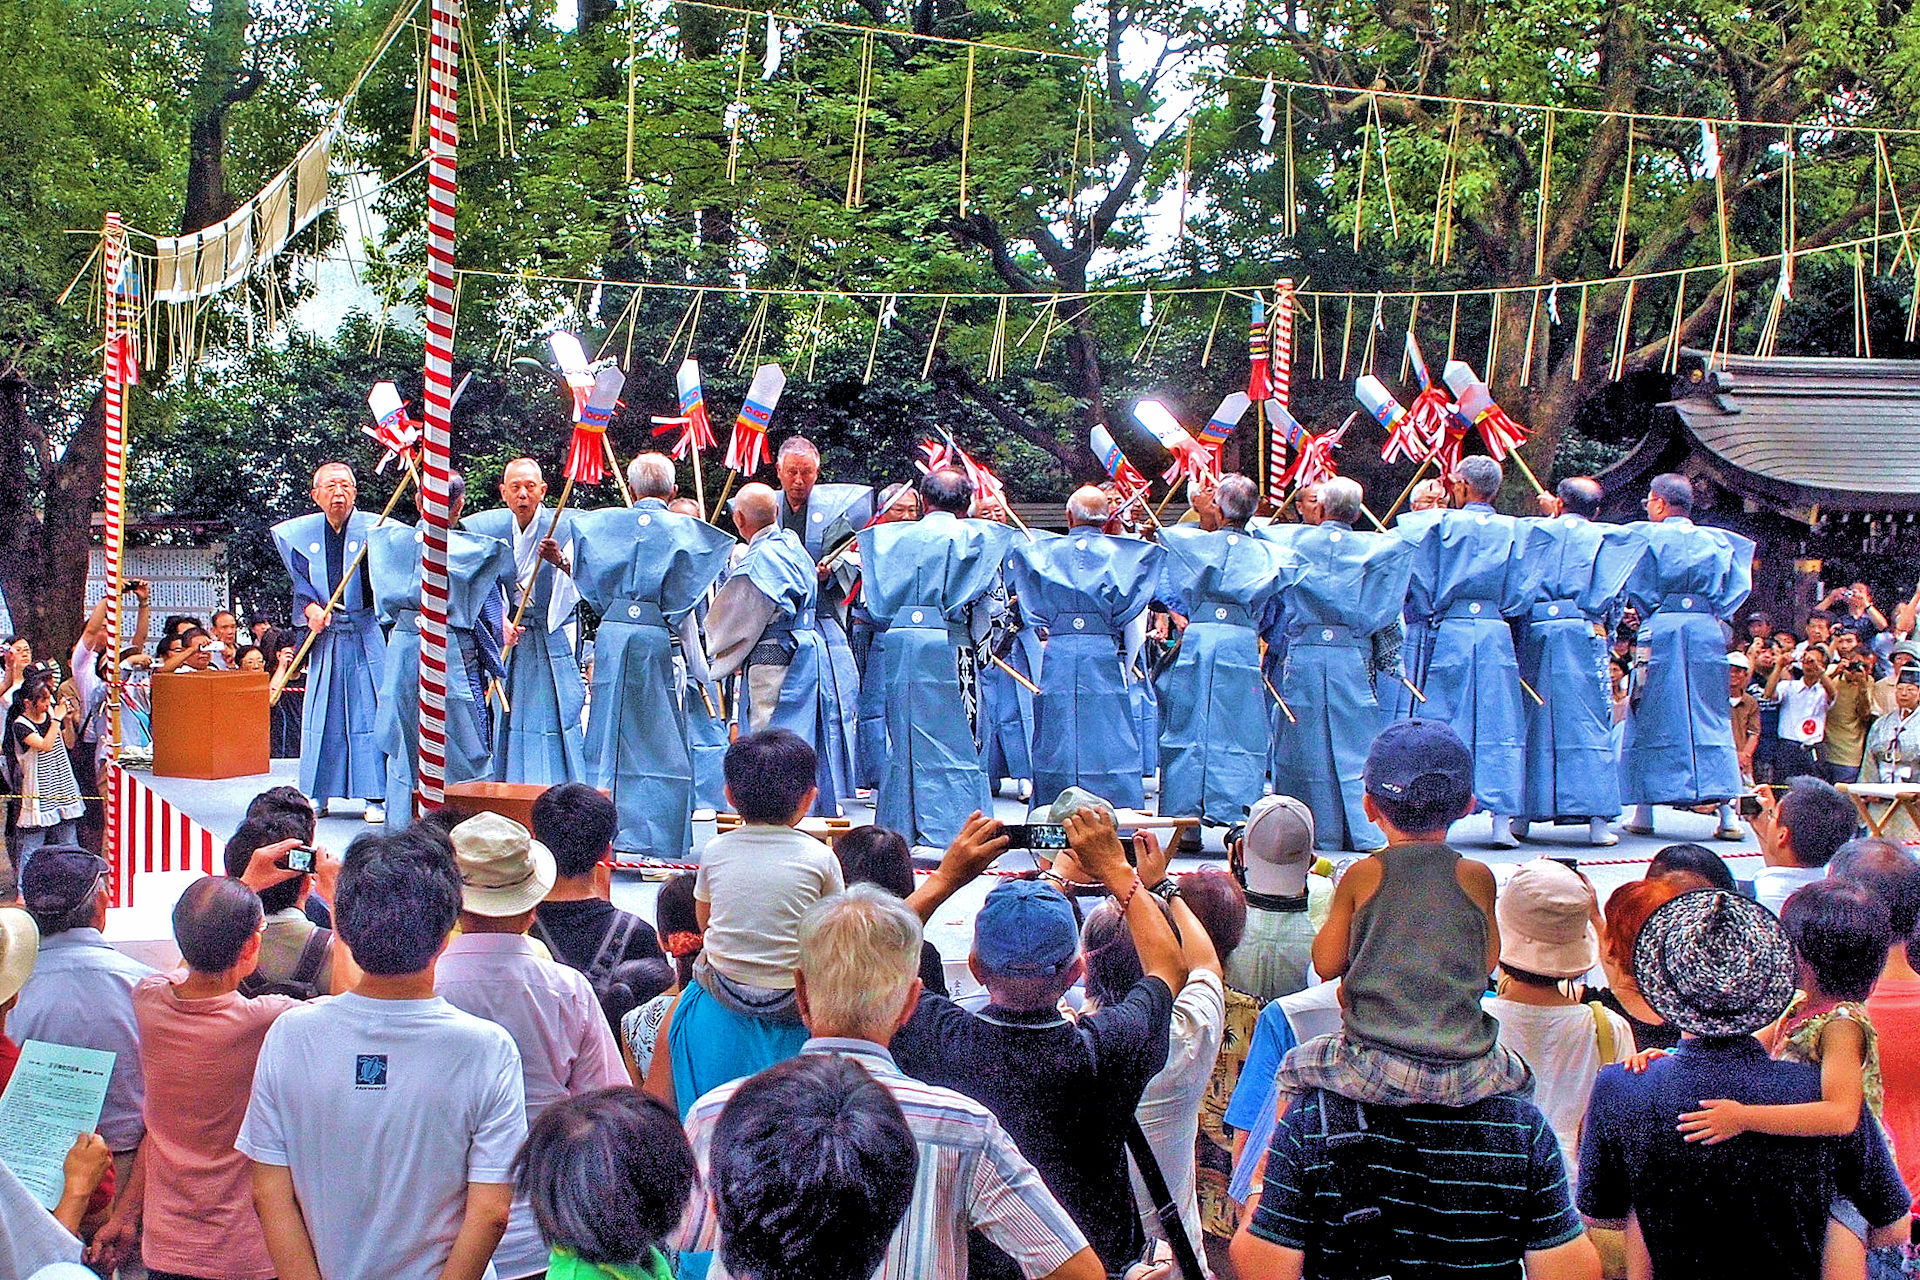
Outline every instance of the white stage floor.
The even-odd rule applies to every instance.
[[[1533,836],[1516,851],[1491,848],[1488,818],[1474,815],[1455,825],[1450,838],[1464,855],[1489,863],[1499,876],[1510,866],[1537,856],[1578,857],[1603,901],[1616,885],[1643,875],[1646,863],[1661,846],[1695,840],[1728,858],[1738,880],[1749,880],[1760,865],[1752,835],[1739,843],[1713,841],[1714,817],[1661,808],[1656,813],[1657,837],[1639,837],[1619,830],[1619,844],[1597,849],[1586,844],[1586,826],[1534,827]],[[140,779],[212,833],[221,844],[238,825],[251,798],[264,789],[296,782],[297,761],[277,760],[269,774],[216,781],[158,778],[142,773]],[[111,911],[107,933],[114,942],[153,964],[170,964],[178,958],[171,945],[170,911],[179,894],[198,873],[137,873],[132,907]],[[951,977],[961,970],[970,944],[972,918],[995,880],[985,876],[950,900],[929,926],[928,935],[946,959]],[[616,904],[651,920],[661,872],[616,871],[611,895]],[[319,821],[318,843],[341,855],[355,836],[372,829],[359,817],[333,816]],[[1210,830],[1201,855],[1176,859],[1175,871],[1225,866],[1220,830]],[[997,815],[1008,822],[1025,821],[1025,806],[1010,797],[996,800]],[[846,811],[855,826],[871,819],[871,804],[856,799]],[[1018,870],[1030,865],[1026,854],[1015,852],[1002,859],[1000,869]],[[695,823],[696,850],[713,836],[711,821]]]

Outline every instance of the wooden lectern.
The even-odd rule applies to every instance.
[[[218,779],[264,774],[270,771],[268,676],[263,672],[198,671],[157,674],[152,678],[153,775],[167,777]]]

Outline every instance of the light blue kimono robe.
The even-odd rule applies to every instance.
[[[545,785],[583,781],[587,775],[584,746],[585,691],[579,663],[565,628],[571,617],[550,619],[550,604],[561,575],[557,567],[535,559],[531,565],[515,565],[517,581],[508,594],[509,620],[519,604],[520,583],[531,581],[530,597],[521,620],[523,635],[507,655],[507,711],[497,708],[492,778],[500,781]],[[461,523],[466,530],[502,540],[512,548],[516,525],[512,511],[503,508],[467,516]],[[586,512],[564,511],[553,536],[563,548],[574,539],[574,522]],[[542,535],[552,521],[552,512],[543,508],[534,514],[535,536]]]
[[[299,772],[299,788],[319,806],[334,798],[357,798],[377,802],[385,796],[385,774],[377,730],[378,686],[386,648],[362,573],[354,573],[326,629],[315,639],[307,658]],[[304,630],[306,605],[325,605],[339,581],[327,564],[325,514],[316,511],[273,526],[273,540],[293,583],[292,627]],[[347,519],[339,573],[345,574],[377,522],[375,516],[355,510]]]
[[[1498,513],[1483,503],[1460,508],[1402,514],[1393,533],[1414,549],[1407,611],[1408,649],[1419,655],[1407,673],[1428,699],[1414,706],[1414,716],[1448,722],[1475,755],[1475,795],[1482,808],[1507,817],[1521,812],[1525,735],[1524,695],[1508,618],[1525,617],[1536,598],[1541,567],[1533,547],[1539,536],[1532,523]],[[1429,632],[1420,646],[1411,639],[1421,630]]]
[[[850,630],[850,643],[860,670],[857,704],[857,724],[855,758],[857,788],[876,788],[884,777],[887,752],[884,650],[885,628],[865,609],[863,584],[861,602],[853,612]]]
[[[1122,808],[1140,808],[1144,803],[1137,721],[1125,665],[1125,629],[1146,610],[1157,588],[1165,552],[1154,544],[1081,527],[1061,536],[1037,533],[1036,540],[1014,546],[1007,560],[1008,583],[1018,596],[1029,627],[1045,628],[1047,635],[1039,670],[1032,755],[1035,800],[1045,802],[1071,786],[1079,786]]]
[[[445,783],[460,783],[491,776],[491,742],[484,699],[486,682],[500,673],[486,670],[483,653],[497,654],[505,591],[511,588],[516,571],[511,546],[495,538],[451,530],[448,549],[448,630],[446,654]],[[381,685],[378,735],[385,758],[389,827],[396,830],[411,824],[418,750],[422,531],[413,526],[390,523],[372,531],[368,565],[379,615],[391,624]],[[484,651],[475,640],[474,630],[483,624],[496,628],[492,646]]]
[[[887,697],[888,761],[877,799],[875,822],[905,835],[912,844],[944,847],[952,841],[972,811],[990,811],[990,796],[960,686],[958,650],[972,641],[968,631],[970,607],[990,590],[1014,535],[1005,526],[934,511],[919,521],[882,524],[861,530],[859,540],[868,609],[888,628],[884,648]]]
[[[1690,804],[1731,799],[1742,791],[1727,692],[1726,640],[1720,621],[1731,618],[1750,592],[1754,542],[1730,531],[1700,527],[1683,518],[1626,525],[1647,547],[1626,585],[1625,594],[1643,618],[1637,641],[1635,683],[1623,736],[1621,800],[1626,804]]]
[[[1260,534],[1289,550],[1299,564],[1279,596],[1286,641],[1279,691],[1295,719],[1280,715],[1269,764],[1275,792],[1301,799],[1314,812],[1316,847],[1327,850],[1379,848],[1386,842],[1381,832],[1364,814],[1364,766],[1373,739],[1389,717],[1376,698],[1371,672],[1375,635],[1396,626],[1412,570],[1412,549],[1392,535],[1359,532],[1339,521],[1318,524],[1271,526]]]
[[[991,663],[979,672],[980,704],[978,715],[983,762],[990,783],[1002,778],[1033,780],[1035,776],[1032,751],[1036,729],[1035,696],[1006,671]],[[1015,630],[1002,660],[1028,680],[1034,680],[1042,659],[1042,642],[1033,621],[1023,615],[1023,625]],[[1004,620],[996,619],[995,626],[1005,625]]]
[[[837,746],[838,699],[825,672],[829,662],[827,649],[816,628],[816,563],[792,532],[771,526],[759,531],[746,546],[744,555],[727,575],[729,581],[743,576],[773,604],[774,612],[759,640],[763,644],[791,638],[793,649],[773,708],[755,707],[746,666],[738,683],[737,729],[742,736],[752,731],[749,726],[764,718],[761,728],[782,728],[797,734],[815,749],[817,760],[816,783],[819,792],[812,813],[821,816],[838,816],[841,775],[831,757]]]
[[[724,756],[732,741],[721,688],[718,681],[701,682],[689,667],[682,672],[682,703],[688,722],[695,781],[694,804],[696,809],[710,809],[719,812],[729,808],[725,797]],[[705,603],[695,610],[697,632],[704,644]],[[683,668],[688,667],[683,653],[681,660]]]
[[[1612,818],[1620,812],[1619,772],[1614,741],[1609,666],[1609,627],[1622,590],[1644,551],[1644,544],[1629,528],[1564,515],[1527,521],[1538,533],[1530,551],[1540,565],[1539,595],[1528,614],[1519,657],[1522,673],[1544,700],[1544,706],[1526,699],[1526,744],[1523,803],[1517,816],[1532,820]]]
[[[576,525],[575,583],[602,617],[595,639],[592,706],[585,742],[589,783],[610,791],[619,815],[616,852],[678,861],[689,855],[692,840],[693,768],[687,724],[677,685],[671,631],[698,604],[725,567],[734,537],[701,520],[673,513],[658,498],[643,498],[632,508],[582,514]]]
[[[814,631],[820,648],[819,679],[827,712],[816,747],[831,771],[833,796],[852,796],[858,774],[855,753],[858,729],[860,675],[850,643],[842,605],[856,575],[854,565],[842,560],[825,582],[817,582]],[[868,485],[818,483],[813,487],[801,519],[797,521],[782,490],[777,503],[780,527],[803,526],[800,540],[813,564],[865,526],[873,517],[874,490]]]
[[[1204,530],[1170,526],[1159,535],[1166,552],[1159,595],[1171,610],[1188,618],[1174,662],[1158,678],[1161,777],[1158,810],[1162,816],[1199,817],[1216,826],[1242,821],[1263,792],[1270,738],[1268,710],[1272,702],[1262,676],[1260,640],[1277,631],[1277,596],[1297,570],[1290,553],[1241,529]]]

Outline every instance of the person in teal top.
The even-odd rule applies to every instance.
[[[530,1200],[541,1233],[551,1249],[548,1280],[671,1280],[673,1272],[661,1247],[678,1222],[696,1180],[694,1156],[672,1108],[642,1092],[626,1088],[609,1088],[567,1099],[548,1108],[533,1124],[515,1167],[518,1190]]]

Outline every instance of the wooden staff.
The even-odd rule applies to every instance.
[[[1278,706],[1292,723],[1297,724],[1297,718],[1275,688],[1268,677],[1263,672],[1262,682],[1269,693],[1275,700]]]
[[[275,682],[270,688],[270,700],[276,702],[286,683],[301,666],[321,631],[309,627],[307,636],[289,664],[275,675]],[[330,624],[331,615],[339,603],[347,584],[361,567],[368,553],[369,543],[364,542],[332,592],[323,610]],[[410,465],[376,522],[375,528],[384,525],[410,483],[417,480],[417,473]]]
[[[1041,690],[1034,682],[1020,673],[997,655],[990,655],[990,661],[1005,672],[1013,679],[1032,694],[1037,696],[1041,695]]]
[[[1522,677],[1516,676],[1524,692],[1538,705],[1544,707],[1545,703],[1540,694]]]
[[[1509,455],[1518,466],[1525,477],[1539,496],[1546,496],[1546,491],[1534,473],[1517,448],[1511,450]]]
[[[691,426],[689,426],[689,447],[696,501],[699,511],[705,512],[703,469],[699,446],[691,440]]]
[[[1424,703],[1427,699],[1423,692],[1403,674],[1396,676],[1417,701]]]
[[[1396,515],[1433,463],[1437,454],[1427,456],[1423,461],[1384,518],[1390,521]]]
[[[718,525],[721,514],[725,509],[726,501],[735,481],[740,473],[731,469],[710,518],[710,523]]]
[[[605,455],[624,503],[629,508],[635,504],[618,459],[617,454],[608,435],[603,432],[602,439]]]

